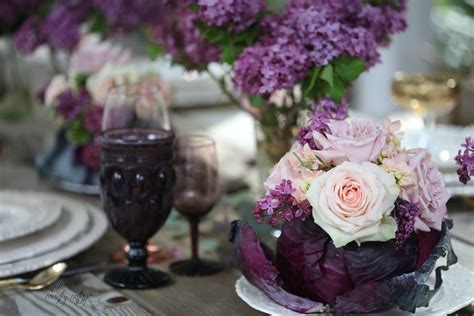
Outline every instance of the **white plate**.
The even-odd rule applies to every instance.
[[[474,294],[474,273],[467,269],[457,264],[450,267],[448,271],[443,271],[443,283],[439,291],[431,300],[429,307],[418,308],[415,315],[444,315],[452,313],[472,303]],[[250,306],[259,311],[272,315],[286,315],[290,316],[297,315],[304,315],[289,310],[277,304],[267,297],[264,293],[247,281],[246,277],[241,277],[236,281],[235,288],[238,296]],[[402,311],[397,308],[379,314],[382,315],[413,315]]]
[[[10,263],[0,264],[0,277],[7,277],[18,274],[36,270],[53,264],[60,261],[65,260],[85,250],[98,240],[105,232],[107,228],[107,220],[102,210],[83,202],[74,200],[51,194],[29,192],[30,195],[39,195],[46,200],[51,201],[55,201],[61,205],[63,209],[72,212],[80,211],[84,209],[87,211],[90,221],[86,230],[68,243],[64,244],[59,248],[50,251],[37,256]]]
[[[16,194],[11,194],[8,192],[0,192],[0,242],[24,236],[41,230],[51,225],[58,220],[61,214],[61,210],[59,206],[55,204],[46,204],[36,200],[26,200]]]
[[[86,208],[85,207],[74,209],[63,208],[60,217],[55,223],[46,229],[41,230],[34,233],[22,237],[0,242],[0,264],[17,261],[23,259],[33,257],[59,248],[70,241],[77,236],[87,228],[89,221],[89,215]],[[41,204],[47,204],[56,207],[62,208],[54,199],[48,199],[38,195],[38,193],[22,192],[10,192],[9,195],[18,199],[22,199],[25,201],[34,201]]]

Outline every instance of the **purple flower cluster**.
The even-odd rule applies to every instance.
[[[457,173],[459,177],[460,183],[467,184],[471,180],[471,176],[474,176],[474,141],[471,137],[467,137],[461,146],[465,149],[463,150],[459,150],[458,154],[455,158],[457,164],[458,164],[459,168],[457,169]]]
[[[308,125],[299,129],[297,137],[297,141],[302,145],[308,144],[312,150],[318,150],[313,138],[313,132],[319,132],[324,133],[329,132],[328,124],[331,119],[340,120],[344,120],[348,115],[348,104],[346,100],[342,100],[339,104],[325,97],[316,102],[313,101],[309,115],[309,121]]]
[[[97,7],[105,16],[113,28],[121,32],[129,32],[134,28],[141,25],[154,25],[159,23],[163,17],[162,15],[163,11],[163,2],[160,0],[136,0],[132,1],[126,0],[94,0]]]
[[[262,14],[266,7],[264,0],[233,0],[229,1],[209,0],[197,0],[200,7],[199,14],[200,18],[207,24],[221,27],[226,26],[229,31],[237,33],[243,31],[256,22],[259,15]]]
[[[397,223],[398,228],[396,232],[395,241],[396,247],[400,248],[407,239],[412,235],[415,230],[415,221],[418,216],[419,210],[417,204],[409,202],[405,200],[399,199],[395,209],[393,215]]]
[[[77,149],[77,156],[82,164],[92,171],[98,171],[100,166],[100,159],[101,147],[99,141],[94,141],[90,143],[82,146]]]
[[[18,50],[23,53],[31,53],[39,46],[43,44],[48,44],[52,49],[59,50],[65,50],[70,51],[76,46],[80,39],[80,24],[85,21],[91,12],[93,8],[91,0],[86,1],[70,0],[65,0],[58,3],[46,17],[43,21],[36,16],[30,16],[23,24],[15,34],[15,45]]]
[[[102,128],[103,108],[104,107],[98,106],[93,106],[85,113],[82,119],[83,126],[84,126],[86,130],[94,134],[100,132]]]
[[[258,223],[263,223],[264,218],[269,217],[267,224],[268,223],[275,227],[278,222],[286,221],[290,222],[295,219],[306,220],[311,214],[311,207],[308,201],[298,204],[292,194],[295,191],[290,180],[283,180],[283,181],[258,201],[252,212]]]
[[[337,58],[347,55],[360,58],[365,61],[367,67],[371,66],[379,61],[378,47],[385,44],[390,35],[406,28],[404,0],[397,0],[399,6],[386,4],[376,7],[360,0],[349,1],[345,0],[293,0],[288,3],[283,13],[267,16],[262,20],[260,41],[254,46],[246,48],[236,62],[234,81],[240,92],[254,94],[258,93],[268,95],[277,90],[284,89],[295,84],[308,73],[311,68],[325,66]],[[256,60],[275,59],[286,59],[289,52],[293,55],[286,63],[277,62],[257,63]],[[267,80],[269,74],[287,74],[286,80]]]
[[[80,88],[77,92],[72,90],[68,90],[61,93],[58,97],[54,106],[56,113],[60,115],[61,117],[67,121],[69,121],[77,117],[82,111],[90,102],[91,98],[88,92],[84,89]]]
[[[2,0],[0,3],[0,35],[11,32],[15,31],[17,27],[21,24],[23,20],[27,18],[30,13],[40,4],[47,2],[49,0]]]
[[[185,6],[179,5],[172,5],[170,4],[166,6],[166,12],[163,16],[162,21],[154,27],[154,39],[157,44],[163,46],[164,50],[172,56],[174,61],[184,66],[188,69],[200,69],[205,68],[208,63],[219,60],[220,52],[216,46],[210,44],[207,39],[201,36],[198,29],[195,24],[198,18],[198,14],[192,11]]]
[[[14,40],[14,45],[20,52],[29,54],[35,51],[37,47],[44,43],[45,39],[41,31],[41,21],[36,16],[32,16],[25,21],[19,29],[16,34]]]
[[[268,45],[257,45],[246,48],[234,64],[234,84],[239,91],[249,93],[253,95],[263,95],[268,97],[276,90],[292,88],[297,82],[303,79],[306,74],[308,63],[308,57],[297,43],[290,44],[281,41],[276,43]]]

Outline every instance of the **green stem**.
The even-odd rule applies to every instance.
[[[227,88],[224,77],[220,78],[218,77],[210,71],[209,67],[206,71],[211,78],[216,82],[221,90],[228,98],[230,102],[238,105],[241,103],[235,97]]]
[[[226,83],[225,80],[225,76],[221,77],[222,78],[217,77],[208,67],[206,71],[210,77],[212,79],[217,83],[222,93],[224,93],[227,97],[231,103],[237,106],[241,109],[252,115],[255,119],[259,119],[256,116],[249,112],[242,106],[240,101],[236,98],[228,88]]]

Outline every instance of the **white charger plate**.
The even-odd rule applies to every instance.
[[[418,308],[415,315],[426,315],[443,316],[454,312],[470,304],[474,301],[474,273],[459,264],[455,264],[449,268],[449,270],[443,272],[443,283],[439,291],[431,300],[429,307]],[[243,276],[236,281],[235,288],[238,296],[251,307],[261,312],[271,315],[283,315],[287,316],[304,315],[287,309],[275,303],[261,291],[250,283],[246,278]],[[371,315],[413,315],[402,311],[397,308]]]
[[[17,194],[8,191],[0,192],[0,246],[2,242],[24,236],[42,230],[56,222],[59,218],[61,214],[61,208],[56,204],[48,204],[44,203],[40,200],[25,199]]]
[[[89,204],[60,196],[52,194],[33,192],[23,192],[20,194],[39,197],[51,203],[55,200],[65,210],[69,212],[76,212],[82,209],[86,211],[89,218],[89,222],[86,229],[67,243],[61,245],[60,247],[33,257],[26,258],[18,261],[0,264],[0,277],[7,277],[18,274],[37,270],[69,258],[88,248],[99,239],[105,232],[107,228],[107,220],[102,210]]]
[[[74,210],[65,209],[53,199],[43,198],[42,193],[15,191],[2,191],[6,194],[13,200],[29,201],[38,205],[47,205],[58,208],[62,211],[58,220],[47,229],[40,230],[34,233],[0,243],[0,253],[3,253],[0,257],[0,264],[17,261],[22,259],[39,255],[57,248],[71,240],[87,228],[89,221],[89,215],[85,207]],[[29,220],[35,221],[34,216]]]

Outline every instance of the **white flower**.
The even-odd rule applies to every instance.
[[[46,106],[50,106],[53,105],[57,97],[63,92],[69,89],[70,87],[64,75],[57,75],[53,77],[45,91],[45,97],[44,97]]]
[[[89,75],[99,72],[107,63],[118,64],[126,64],[130,59],[130,52],[119,45],[114,45],[109,41],[101,41],[100,37],[94,34],[92,34],[84,37],[79,44],[78,48],[71,57],[71,70],[72,74],[80,74]]]

